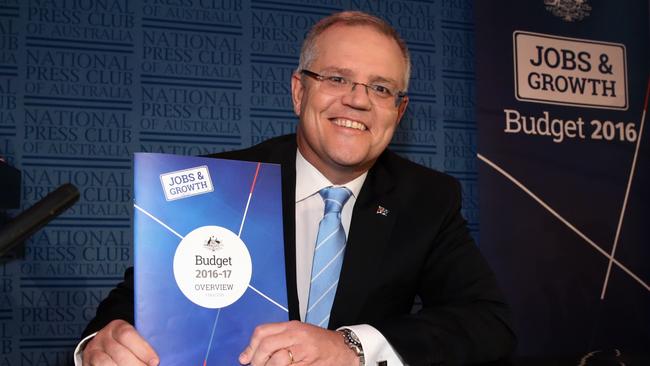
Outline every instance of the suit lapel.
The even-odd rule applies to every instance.
[[[296,159],[296,145],[295,140],[289,147],[278,151],[279,155],[277,161],[281,163],[282,175],[283,213],[283,223],[285,250],[285,269],[289,310],[289,318],[292,320],[300,320],[297,290],[296,269],[295,228],[295,199],[296,177],[295,165]]]
[[[336,295],[331,314],[329,326],[332,330],[344,324],[356,324],[362,307],[368,294],[368,284],[372,282],[377,270],[381,258],[388,245],[393,226],[397,217],[396,202],[397,197],[390,194],[393,187],[393,180],[381,162],[381,158],[369,172],[354,207],[343,264]]]

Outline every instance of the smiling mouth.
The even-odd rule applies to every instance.
[[[336,119],[332,119],[332,122],[338,126],[343,127],[355,129],[362,131],[368,130],[367,129],[367,127],[362,123],[355,121],[347,119],[339,118],[334,118]]]

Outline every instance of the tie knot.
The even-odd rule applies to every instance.
[[[350,190],[345,187],[327,187],[320,190],[319,193],[323,199],[325,204],[325,216],[329,213],[340,213],[347,200],[348,200],[352,193]]]

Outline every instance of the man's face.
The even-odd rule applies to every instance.
[[[398,107],[394,102],[387,105],[376,105],[362,84],[340,96],[332,96],[319,90],[320,82],[310,77],[295,74],[292,78],[292,95],[295,112],[300,118],[297,134],[298,147],[302,155],[323,174],[334,183],[341,184],[355,178],[370,168],[389,143],[406,107],[406,97]],[[329,76],[336,75],[360,83],[388,85],[394,91],[403,90],[406,64],[398,45],[394,40],[380,33],[370,26],[356,26],[334,25],[323,32],[316,41],[317,56],[309,67],[310,71]]]

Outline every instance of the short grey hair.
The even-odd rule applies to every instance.
[[[308,69],[316,58],[318,52],[316,44],[317,37],[327,29],[334,25],[339,24],[350,26],[370,26],[385,35],[395,40],[401,51],[406,65],[404,80],[404,91],[408,90],[411,70],[411,61],[409,52],[406,43],[392,26],[382,19],[366,13],[358,11],[346,11],[335,13],[322,19],[313,26],[309,31],[303,42],[301,50],[299,63],[297,71]]]

